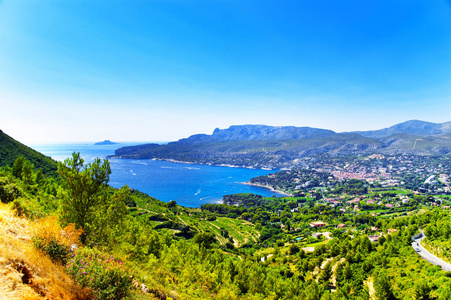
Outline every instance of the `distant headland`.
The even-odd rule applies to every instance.
[[[117,144],[119,143],[113,142],[112,142],[109,140],[103,140],[105,141],[95,143],[94,145],[112,145]]]
[[[226,129],[215,129],[211,135],[205,134],[197,134],[164,145],[154,144],[149,144],[125,147],[116,150],[114,155],[108,158],[151,159],[156,159],[176,161],[188,163],[235,166],[262,169],[277,169],[290,168],[299,165],[299,159],[308,157],[324,155],[355,155],[359,156],[377,154],[391,155],[398,154],[431,155],[440,155],[451,154],[451,122],[439,123],[434,123],[417,120],[410,120],[387,128],[376,130],[337,133],[331,130],[307,127],[255,125],[233,125]]]

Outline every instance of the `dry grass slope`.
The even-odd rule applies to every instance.
[[[38,234],[50,236],[54,236],[57,240],[69,240],[72,238],[63,235],[64,231],[58,226],[58,222],[54,219],[44,220],[38,222],[19,217],[15,213],[10,207],[0,202],[0,299],[93,299],[92,295],[90,291],[82,288],[73,281],[64,271],[63,267],[53,263],[50,258],[40,251],[33,247],[31,240],[32,236]]]

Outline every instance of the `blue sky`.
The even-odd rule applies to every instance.
[[[96,141],[106,139],[118,141],[171,141],[199,133],[210,133],[215,129],[241,124],[257,124],[307,126],[343,131],[381,129],[413,118],[437,123],[451,121],[451,1],[427,0],[368,0],[216,1],[52,0],[0,0],[0,130],[25,143]]]

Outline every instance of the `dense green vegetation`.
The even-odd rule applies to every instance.
[[[15,140],[0,130],[0,167],[5,166],[12,167],[17,157],[22,156],[27,160],[39,168],[43,173],[48,174],[56,174],[57,165],[55,161],[32,149]]]
[[[451,201],[446,197],[417,195],[405,190],[380,190],[366,186],[359,180],[344,181],[336,185],[335,193],[343,193],[342,206],[335,206],[320,197],[321,193],[306,190],[295,197],[267,198],[251,194],[226,195],[222,205],[208,204],[198,208],[181,207],[174,202],[164,203],[144,194],[125,187],[116,190],[108,186],[110,170],[108,160],[85,164],[79,153],[58,165],[58,177],[52,177],[45,174],[23,157],[17,157],[12,166],[0,168],[0,197],[2,202],[9,203],[21,215],[34,219],[56,215],[67,233],[75,232],[80,242],[80,249],[72,248],[58,240],[34,237],[35,246],[64,265],[68,273],[81,285],[91,287],[99,299],[137,298],[218,299],[449,299],[451,295],[451,275],[421,259],[410,245],[412,236],[422,227],[428,236],[430,247],[447,250],[450,231],[450,212],[432,205],[437,202],[444,206]],[[409,197],[410,201],[391,208],[385,205],[400,201],[401,197]],[[368,236],[379,236],[378,242],[372,242]],[[321,227],[312,227],[314,221],[323,222]],[[376,203],[368,203],[366,199],[377,199]]]
[[[324,172],[320,172],[312,170],[291,170],[287,171],[281,171],[277,172],[273,175],[267,176],[259,176],[251,179],[250,183],[273,188],[275,189],[293,192],[297,190],[306,190],[310,188],[315,187],[333,186],[337,183],[332,179],[334,178],[329,178],[330,174]]]

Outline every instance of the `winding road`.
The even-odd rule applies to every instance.
[[[447,263],[431,253],[427,250],[421,245],[421,240],[425,238],[426,237],[423,233],[422,236],[418,238],[415,238],[413,242],[412,241],[412,246],[417,253],[424,259],[432,264],[440,266],[443,270],[447,271],[451,271],[451,264]]]

